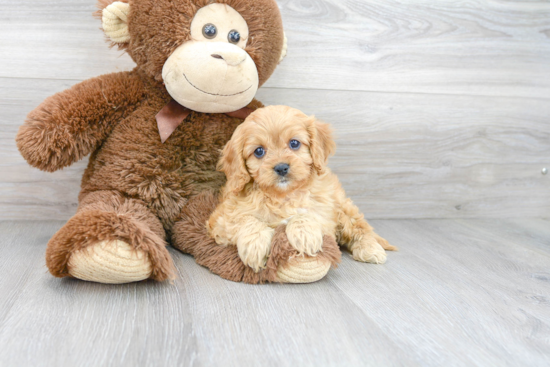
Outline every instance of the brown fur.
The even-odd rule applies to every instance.
[[[162,225],[157,217],[153,215],[144,202],[123,197],[120,193],[108,191],[98,191],[82,196],[77,214],[68,221],[61,230],[56,233],[49,242],[46,253],[46,264],[54,276],[63,277],[69,275],[67,264],[71,253],[82,249],[91,244],[108,240],[121,240],[129,244],[133,247],[147,252],[153,268],[151,278],[160,281],[175,277],[175,272],[172,260],[166,248],[165,235]]]
[[[191,113],[165,143],[161,143],[155,116],[171,99],[162,82],[161,75],[162,66],[173,50],[189,38],[189,25],[196,11],[211,0],[132,0],[129,18],[130,42],[123,47],[138,64],[133,71],[105,75],[85,81],[47,99],[31,113],[17,135],[16,141],[21,154],[34,167],[51,172],[67,166],[91,153],[89,164],[83,176],[78,212],[49,242],[47,252],[47,265],[54,276],[68,276],[66,264],[71,253],[100,240],[121,239],[133,246],[147,251],[154,267],[152,278],[159,280],[167,279],[174,274],[172,262],[168,255],[165,239],[174,234],[177,238],[205,236],[201,229],[194,233],[176,233],[178,229],[187,230],[184,226],[173,227],[176,220],[184,210],[188,200],[206,190],[217,190],[225,181],[224,174],[215,170],[220,151],[242,119],[222,114]],[[283,38],[282,23],[276,2],[272,0],[219,0],[238,10],[248,23],[251,37],[246,49],[256,63],[262,85],[272,73],[279,59]],[[254,100],[248,107],[255,110],[262,104]],[[113,1],[101,0],[98,7],[103,8]],[[223,263],[218,256],[211,266],[216,267],[216,261]]]
[[[20,127],[16,140],[19,150],[28,163],[35,167],[45,171],[52,172],[70,165],[96,150],[105,138],[110,135],[117,123],[132,113],[145,97],[144,84],[137,71],[108,74],[87,80],[48,98],[27,116],[26,123]]]
[[[190,38],[190,24],[196,12],[202,7],[215,2],[229,5],[242,15],[248,25],[250,37],[245,50],[255,62],[259,75],[260,87],[270,77],[279,61],[280,53],[284,40],[282,22],[276,2],[271,0],[198,0],[188,1],[152,0],[133,0],[129,18],[131,42],[127,45],[122,46],[140,67],[156,80],[162,82],[162,69],[167,57],[179,46]],[[100,0],[98,6],[100,10],[117,0]]]
[[[276,230],[272,242],[271,254],[264,269],[256,274],[251,268],[244,265],[239,257],[236,246],[220,246],[211,238],[207,235],[205,223],[218,204],[218,200],[214,192],[205,192],[190,200],[189,204],[182,212],[182,219],[175,224],[172,245],[178,249],[194,256],[197,263],[208,268],[214,273],[226,279],[237,282],[244,282],[254,284],[268,282],[277,282],[277,269],[288,265],[290,259],[299,256],[298,252],[289,244],[285,234],[285,226],[281,225]],[[342,257],[338,246],[333,237],[327,236],[324,238],[323,251],[316,256],[321,260],[326,260],[336,267]],[[181,235],[187,233],[194,235]]]

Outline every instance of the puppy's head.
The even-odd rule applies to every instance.
[[[225,173],[228,181],[226,189],[234,193],[242,191],[246,184],[251,181],[257,182],[262,191],[270,192],[280,195],[308,185],[314,175],[323,173],[329,156],[335,151],[335,145],[329,125],[316,120],[313,116],[309,117],[298,110],[284,106],[271,106],[256,110],[236,129],[231,139],[225,147],[218,168]]]

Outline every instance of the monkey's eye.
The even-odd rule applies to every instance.
[[[216,37],[217,33],[217,29],[216,26],[210,23],[209,23],[205,25],[204,26],[202,32],[204,37],[208,39],[212,39]]]
[[[228,34],[228,41],[235,44],[239,42],[240,40],[240,34],[239,32],[235,30],[231,30]]]
[[[265,150],[263,147],[258,147],[254,152],[254,156],[257,158],[262,158],[265,154],[266,151]]]
[[[289,146],[292,150],[296,150],[300,148],[301,144],[302,143],[297,140],[293,139],[289,141]]]

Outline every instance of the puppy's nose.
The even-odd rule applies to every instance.
[[[286,176],[290,168],[288,164],[284,163],[278,163],[274,168],[275,172],[280,176]]]

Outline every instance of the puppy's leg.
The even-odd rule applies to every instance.
[[[375,233],[373,233],[374,237],[379,244],[386,250],[391,251],[398,251],[398,248],[392,245],[390,245],[388,241],[377,234]]]
[[[224,246],[233,245],[237,246],[239,256],[245,265],[250,266],[256,273],[265,266],[271,247],[271,243],[274,233],[274,229],[268,227],[266,223],[259,221],[256,217],[249,215],[242,215],[227,208],[227,202],[222,202],[210,217],[206,224],[208,234],[214,239],[217,244]]]
[[[352,253],[354,259],[358,261],[382,264],[386,262],[386,254],[384,249],[393,250],[397,250],[384,239],[375,233],[372,228],[366,221],[358,209],[348,197],[340,202],[337,234],[338,242],[346,246]]]
[[[318,220],[314,217],[306,214],[298,214],[290,219],[287,225],[286,230],[287,237],[289,242],[298,252],[312,256],[319,252],[321,250],[323,242],[323,232]]]
[[[266,266],[265,265],[270,252],[272,238],[275,232],[273,228],[268,227],[266,224],[251,216],[244,216],[239,222],[239,227],[236,232],[236,242],[239,256],[245,265],[250,266],[256,273]]]
[[[212,237],[218,245],[226,246],[231,244],[230,234],[228,233],[228,229],[226,223],[225,217],[223,211],[223,205],[220,205],[209,219],[207,222],[207,231],[210,237]]]

